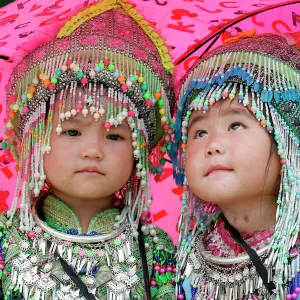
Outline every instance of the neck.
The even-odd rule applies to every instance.
[[[74,197],[70,195],[67,195],[57,190],[53,189],[53,195],[54,195],[63,201],[72,208],[75,213],[76,213],[80,223],[81,227],[83,233],[87,232],[90,223],[93,217],[98,213],[105,210],[113,207],[114,195],[109,196],[101,198],[88,198]]]
[[[219,205],[225,217],[231,225],[235,228],[240,232],[247,232],[252,233],[256,231],[261,231],[270,229],[276,222],[276,212],[277,206],[275,197],[272,195],[265,195],[262,197],[247,199],[243,199],[243,201],[233,201],[232,203],[224,205]]]

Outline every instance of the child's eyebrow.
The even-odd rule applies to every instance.
[[[248,109],[244,108],[234,107],[230,107],[226,110],[221,110],[219,116],[220,117],[222,118],[227,117],[233,115],[237,115],[241,116],[241,115],[253,120],[253,118],[251,114]],[[188,128],[189,129],[196,123],[205,119],[207,119],[208,113],[204,114],[195,116],[197,117],[191,118]]]

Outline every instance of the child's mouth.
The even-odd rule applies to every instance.
[[[227,168],[221,165],[211,165],[208,170],[205,176],[206,177],[212,174],[220,172],[229,172],[233,171],[233,169]]]

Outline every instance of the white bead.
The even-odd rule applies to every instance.
[[[65,114],[66,119],[69,119],[71,116],[71,112],[69,111],[68,110]]]
[[[93,117],[94,117],[95,120],[98,120],[100,118],[100,114],[98,113],[94,113]]]
[[[92,79],[94,78],[96,74],[94,70],[91,70],[89,74]]]
[[[51,149],[51,146],[47,145],[45,148],[46,153],[50,153]]]
[[[63,65],[61,68],[62,72],[66,72],[68,68],[66,65]]]
[[[187,127],[188,126],[188,122],[184,120],[182,123],[182,125],[183,127]]]
[[[133,139],[136,139],[138,135],[136,132],[133,132],[131,135]]]
[[[74,69],[75,65],[75,63],[71,63],[69,67],[71,68],[69,69]]]
[[[6,123],[6,128],[8,129],[12,129],[13,127],[13,125],[10,121]]]
[[[117,228],[121,227],[120,226],[120,224],[118,223],[114,223],[114,227]]]
[[[77,110],[76,109],[72,109],[71,111],[71,115],[74,116],[76,116],[77,112]]]
[[[161,121],[165,123],[168,119],[166,116],[162,116],[161,119]]]
[[[133,237],[137,238],[139,234],[137,231],[135,231],[132,233]]]
[[[141,228],[142,231],[144,232],[148,230],[148,227],[145,225],[144,224]]]
[[[105,113],[105,109],[104,108],[100,108],[99,111],[99,112],[102,117]]]
[[[154,236],[156,235],[156,230],[155,229],[151,229],[150,232],[151,235]]]
[[[146,176],[147,173],[144,169],[142,172],[141,170],[141,175],[142,177]]]
[[[147,181],[145,180],[141,180],[141,186],[144,187],[147,185]]]
[[[109,122],[112,126],[114,124],[114,120],[115,119],[111,118],[110,117]]]
[[[122,115],[123,118],[127,118],[128,116],[128,112],[126,111],[122,111],[121,115]]]
[[[118,121],[115,119],[114,118],[113,124],[116,128],[118,124]]]
[[[136,172],[136,175],[139,179],[141,177],[141,173],[140,172]]]
[[[144,207],[143,210],[143,211],[147,213],[148,211],[149,213],[149,211],[148,207]]]
[[[121,216],[119,215],[118,214],[115,218],[116,221],[120,221],[121,220]]]
[[[20,231],[24,231],[25,227],[22,225],[20,225],[19,228]]]
[[[278,155],[283,155],[284,153],[284,151],[282,150],[278,150]]]
[[[40,189],[41,188],[44,186],[44,181],[40,181],[42,180],[38,181],[38,185]]]
[[[60,119],[63,120],[65,119],[65,114],[64,113],[60,113]]]
[[[138,170],[142,169],[142,165],[143,164],[139,163],[136,165],[137,169],[140,169]]]
[[[151,206],[150,205],[152,204],[152,200],[150,199],[147,200],[147,205]]]
[[[127,80],[126,83],[127,86],[130,87],[132,86],[132,82],[129,80]]]
[[[154,228],[154,225],[153,224],[149,224],[148,227],[150,230]]]
[[[8,227],[12,226],[12,221],[10,220],[9,219],[6,223],[7,228]]]
[[[145,243],[145,247],[147,250],[150,246],[148,243]]]
[[[36,197],[40,194],[40,190],[41,189],[35,188],[33,192]]]
[[[117,118],[117,120],[119,124],[122,123],[123,119],[123,118],[120,114]]]
[[[40,174],[41,173],[38,172],[34,173],[34,177],[35,179],[39,179],[40,178]]]
[[[127,119],[128,122],[130,123],[133,119],[130,115]]]
[[[77,72],[81,69],[80,68],[79,65],[75,65],[74,67],[74,71]]]
[[[134,148],[137,146],[137,142],[135,141],[134,142],[133,140],[132,145]]]
[[[13,107],[13,109],[16,113],[18,111],[19,107],[19,105],[18,104],[14,104]]]
[[[83,110],[82,108],[82,113],[84,116],[85,118],[88,114],[88,109],[84,108]]]
[[[91,106],[89,109],[92,114],[95,113],[96,109],[94,106]]]
[[[56,129],[56,133],[59,135],[62,131],[62,128],[61,127],[57,127]]]
[[[30,182],[29,185],[30,190],[32,190],[34,187],[34,182]]]
[[[138,156],[140,154],[140,150],[139,149],[135,149],[133,152],[134,156]]]
[[[131,124],[130,122],[130,128],[133,129],[137,126],[136,125],[133,121]]]
[[[159,237],[157,236],[156,235],[153,239],[154,244],[155,243],[158,243],[159,241]]]
[[[45,174],[41,174],[40,178],[43,182],[44,180],[45,182],[46,176]]]

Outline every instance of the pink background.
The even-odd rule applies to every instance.
[[[272,0],[223,1],[215,0],[136,0],[134,2],[139,10],[145,15],[148,20],[153,22],[164,37],[171,50],[175,64],[197,45],[235,20],[247,15],[254,11],[263,9],[285,2]],[[2,139],[5,114],[5,87],[12,68],[21,58],[20,54],[23,50],[23,45],[44,34],[49,34],[54,23],[62,25],[67,19],[67,15],[73,12],[75,7],[91,4],[95,1],[63,0],[18,0],[0,10],[0,56],[6,56],[11,58],[8,62],[0,58],[0,139]],[[272,32],[277,33],[291,33],[299,31],[300,21],[300,4],[290,4],[289,6],[285,6],[264,12],[233,25],[223,33],[214,45],[218,45],[227,38],[234,36],[240,32],[256,28],[258,33]],[[177,235],[176,227],[180,210],[180,199],[181,189],[177,188],[172,178],[171,165],[166,165],[165,173],[160,182],[152,181],[152,192],[154,199],[152,207],[152,215],[156,224],[165,229],[175,240]],[[4,151],[0,151],[0,211],[5,210],[10,203],[14,188],[16,173],[14,164],[7,161]],[[177,67],[176,77],[177,81],[189,68],[206,48],[209,43],[199,49]]]

